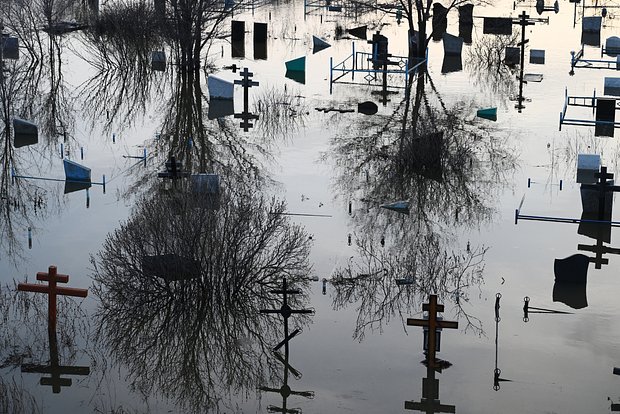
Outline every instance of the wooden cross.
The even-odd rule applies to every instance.
[[[437,313],[444,311],[444,305],[437,303],[437,295],[430,295],[428,304],[423,304],[423,311],[428,312],[428,319],[415,319],[407,318],[407,326],[420,326],[428,328],[428,348],[426,352],[429,367],[435,367],[436,363],[436,347],[438,343],[437,330],[442,328],[457,329],[458,327],[458,322],[439,320],[437,318]]]
[[[57,274],[57,266],[49,266],[48,273],[40,272],[37,273],[36,278],[39,281],[47,281],[48,285],[40,284],[18,283],[18,291],[24,291],[42,293],[48,294],[48,330],[56,333],[57,309],[57,295],[72,296],[86,298],[88,291],[87,289],[81,289],[62,287],[57,287],[57,283],[68,283],[69,275]]]
[[[60,393],[62,387],[68,387],[72,385],[72,380],[69,378],[62,378],[61,375],[81,375],[85,376],[90,374],[90,367],[80,366],[66,366],[60,365],[59,358],[56,331],[49,330],[50,358],[49,365],[22,364],[21,368],[21,372],[26,373],[37,373],[50,374],[50,377],[42,377],[40,380],[40,385],[52,386],[52,393]]]

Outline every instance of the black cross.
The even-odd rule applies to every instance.
[[[521,59],[520,66],[519,87],[519,91],[518,102],[516,106],[519,112],[524,108],[523,101],[523,93],[525,53],[525,45],[530,41],[525,39],[525,32],[526,26],[532,25],[536,22],[529,17],[524,10],[518,19],[514,20],[513,19],[512,24],[516,24],[521,26],[521,42],[516,46],[520,46],[520,51]]]
[[[412,410],[425,412],[426,414],[445,413],[455,413],[456,411],[455,406],[452,405],[442,404],[439,398],[439,380],[435,378],[435,368],[429,363],[427,366],[427,377],[423,379],[423,388],[421,402],[409,401],[405,401],[404,408],[407,410]]]
[[[254,125],[248,121],[258,119],[258,115],[255,115],[249,112],[249,88],[259,85],[259,82],[253,81],[250,79],[255,75],[246,68],[245,68],[240,72],[241,80],[235,80],[233,84],[242,85],[244,92],[244,107],[243,112],[239,114],[235,114],[233,117],[243,119],[239,126],[246,132]]]

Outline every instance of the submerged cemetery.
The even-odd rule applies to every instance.
[[[616,229],[620,224],[614,205],[620,162],[616,115],[620,93],[620,6],[612,1],[438,1],[429,3],[321,0],[258,1],[250,0],[7,0],[0,3],[0,133],[0,413],[408,413],[620,413],[620,247]]]

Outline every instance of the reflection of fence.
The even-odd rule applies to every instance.
[[[372,0],[371,2],[351,2],[344,0],[304,0],[304,16],[325,11],[336,14],[340,17],[349,17],[356,18],[364,14],[377,11],[378,7],[376,0]]]
[[[594,114],[596,109],[598,98],[596,95],[596,91],[594,91],[592,96],[569,96],[565,88],[565,98],[563,108],[560,114],[559,131],[563,125],[588,126],[609,126],[615,128],[620,127],[620,122],[599,120],[594,120],[570,118],[566,118],[568,107],[572,106],[581,107],[592,108]],[[616,101],[615,111],[617,111],[620,107]]]
[[[620,62],[616,59],[611,60],[597,59],[584,59],[584,46],[582,43],[581,49],[576,52],[571,50],[571,70],[570,74],[574,73],[573,69],[576,68],[601,69],[611,69],[616,70],[620,69]],[[603,57],[608,51],[603,45],[601,48],[601,57]],[[608,52],[614,52],[618,50],[614,48],[615,49]]]
[[[364,74],[363,79],[369,83],[378,79],[378,75],[384,74],[388,75],[392,74],[399,75],[404,75],[404,86],[401,88],[406,88],[409,76],[416,74],[419,67],[426,64],[428,55],[424,58],[420,59],[411,66],[408,58],[403,56],[390,56],[390,65],[385,69],[381,68],[377,69],[373,68],[373,60],[375,60],[372,53],[362,52],[355,51],[355,42],[352,42],[352,53],[339,63],[334,65],[333,58],[330,57],[330,95],[332,92],[332,85],[344,77],[350,74],[352,83],[355,83],[355,74]]]

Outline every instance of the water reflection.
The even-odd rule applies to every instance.
[[[228,401],[229,396],[247,397],[252,390],[276,377],[277,362],[271,356],[270,346],[280,340],[280,323],[274,318],[259,313],[260,309],[274,308],[274,300],[267,291],[277,287],[284,275],[304,290],[307,284],[301,279],[308,274],[309,239],[301,227],[291,224],[283,214],[286,205],[275,200],[269,200],[242,186],[231,183],[221,194],[220,210],[201,208],[200,194],[194,195],[182,181],[177,181],[177,188],[171,191],[156,191],[137,200],[133,214],[121,227],[108,236],[101,252],[93,259],[95,284],[94,291],[102,302],[97,315],[100,322],[99,337],[114,360],[127,368],[129,384],[146,395],[156,392],[170,399],[186,410],[194,412],[222,408],[238,412]],[[164,264],[156,272],[157,260],[145,265],[146,257],[172,257],[190,264],[194,273],[191,278],[160,277],[172,270]],[[300,307],[307,296],[298,294],[291,301],[291,306]],[[296,318],[297,329],[307,322],[304,318]]]
[[[515,166],[513,152],[486,129],[467,120],[468,105],[461,103],[452,108],[447,108],[435,90],[431,79],[422,74],[417,78],[416,86],[390,116],[382,118],[378,116],[352,127],[352,135],[338,137],[334,142],[337,164],[343,166],[338,183],[347,198],[356,197],[362,206],[353,215],[353,222],[356,227],[356,248],[358,257],[336,270],[332,281],[335,286],[334,307],[338,308],[357,303],[358,315],[354,336],[361,339],[367,329],[379,328],[392,317],[419,305],[421,299],[436,293],[441,300],[454,302],[458,315],[466,319],[466,327],[481,332],[481,322],[465,310],[469,289],[482,283],[483,261],[486,247],[454,247],[456,228],[474,228],[491,219],[494,209],[494,194],[502,189]],[[378,209],[380,204],[403,199],[409,203],[409,216]],[[429,84],[432,94],[425,93]],[[358,136],[366,136],[361,143]]]

